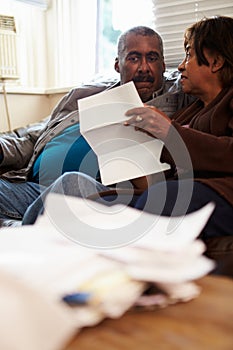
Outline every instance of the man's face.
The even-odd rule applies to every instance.
[[[122,55],[115,60],[115,70],[120,73],[121,83],[122,85],[130,81],[134,82],[138,92],[143,102],[149,101],[152,97],[153,92],[160,89],[162,87],[163,79],[163,74],[165,70],[165,66],[163,58],[161,54],[159,42],[157,37],[144,36],[133,34],[128,34],[126,38],[125,45]]]

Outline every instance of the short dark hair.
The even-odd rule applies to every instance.
[[[118,40],[118,56],[121,56],[123,52],[124,52],[126,39],[129,34],[132,34],[144,36],[155,37],[158,39],[160,48],[161,55],[163,58],[163,42],[161,36],[155,31],[151,28],[144,26],[137,26],[128,30],[121,34]]]
[[[205,49],[209,50],[210,53],[218,53],[223,57],[225,61],[221,71],[220,78],[223,85],[225,87],[232,85],[233,81],[233,18],[225,16],[216,16],[208,18],[204,17],[204,18],[186,29],[185,34],[184,46],[191,42],[195,51],[197,59],[198,65],[209,65],[203,51]]]

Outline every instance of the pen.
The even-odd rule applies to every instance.
[[[85,292],[75,292],[77,293],[72,293],[65,295],[62,299],[62,300],[70,305],[85,305],[89,303],[91,299],[92,295],[91,293]]]
[[[63,296],[62,299],[65,302],[70,305],[95,305],[95,306],[99,305],[107,298],[108,298],[112,291],[120,287],[121,285],[129,282],[129,278],[125,271],[119,270],[121,271],[115,270],[109,270],[102,273],[98,274],[78,287],[77,291],[72,292]]]

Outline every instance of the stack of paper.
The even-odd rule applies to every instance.
[[[164,247],[157,247],[153,243],[147,246],[139,243],[130,247],[123,248],[118,251],[103,253],[106,256],[122,263],[130,277],[134,280],[139,281],[143,281],[149,283],[150,289],[150,293],[137,300],[136,304],[144,305],[163,306],[179,301],[188,301],[199,295],[200,289],[196,284],[191,281],[201,277],[209,272],[213,268],[213,264],[201,254],[205,251],[204,244],[197,240],[184,247],[178,249],[170,246]],[[153,298],[159,294],[161,298]]]
[[[182,218],[171,218],[159,217],[122,205],[117,205],[110,207],[89,200],[52,194],[47,197],[45,214],[32,226],[5,228],[0,231],[0,270],[15,278],[45,299],[58,305],[70,304],[72,325],[79,329],[85,326],[94,325],[106,317],[119,317],[130,308],[136,305],[153,305],[164,306],[179,301],[187,301],[195,297],[200,293],[200,289],[194,281],[210,272],[214,266],[212,261],[203,256],[204,244],[196,239],[209,217],[213,209],[212,203],[194,213]],[[12,307],[12,318],[15,312]]]

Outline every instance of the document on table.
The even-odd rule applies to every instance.
[[[179,218],[160,217],[122,205],[108,206],[82,198],[77,198],[51,193],[46,197],[45,210],[34,225],[24,225],[20,227],[9,227],[1,229],[0,238],[0,305],[1,309],[0,320],[0,349],[35,349],[54,350],[60,348],[76,331],[88,326],[94,326],[106,318],[118,318],[135,305],[147,305],[163,307],[182,301],[186,302],[198,296],[201,290],[194,280],[207,274],[215,267],[214,262],[202,255],[205,249],[204,243],[197,239],[198,236],[214,209],[214,204],[210,203],[195,212]],[[156,286],[164,293],[154,291],[152,295],[144,294],[146,288]],[[69,308],[64,302],[75,297],[76,302]],[[90,296],[89,300],[82,302],[77,297]],[[15,316],[23,314],[22,320]],[[46,338],[49,331],[50,339]],[[44,317],[38,317],[42,313]]]
[[[80,123],[80,129],[81,133],[90,145],[97,156],[99,165],[102,183],[108,185],[147,175],[164,171],[170,168],[168,164],[160,162],[160,157],[163,146],[163,142],[150,136],[144,132],[136,131],[134,127],[130,126],[127,127],[122,124],[128,119],[124,113],[131,108],[144,106],[140,98],[133,82],[130,82],[113,89],[88,97],[78,100]]]

